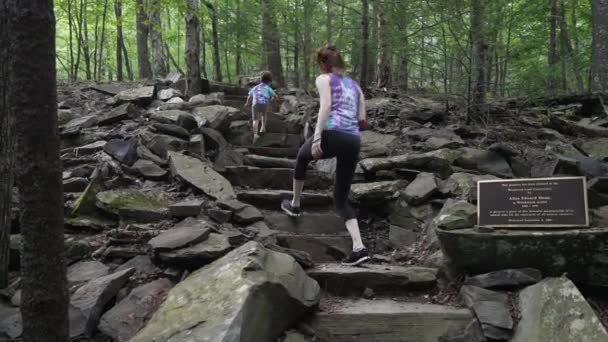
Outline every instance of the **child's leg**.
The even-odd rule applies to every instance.
[[[260,123],[259,116],[260,115],[259,110],[259,106],[257,105],[253,105],[252,108],[252,132],[254,140],[254,143],[258,136],[259,137],[258,133],[259,123]]]
[[[267,132],[266,131],[267,115],[268,110],[268,106],[265,106],[264,110],[260,113],[261,115],[261,128],[260,132],[263,133]]]

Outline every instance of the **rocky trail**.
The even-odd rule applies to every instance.
[[[296,220],[279,211],[280,201],[290,195],[295,158],[306,126],[318,109],[318,100],[298,90],[284,91],[274,113],[269,115],[268,131],[253,145],[248,116],[243,109],[245,88],[211,83],[209,94],[183,99],[184,81],[176,74],[161,82],[146,84],[60,84],[59,108],[65,200],[66,254],[69,268],[71,336],[80,341],[176,342],[181,341],[469,342],[494,341],[608,341],[606,300],[601,291],[586,291],[608,286],[608,227],[607,145],[608,118],[598,97],[588,96],[537,103],[508,102],[495,104],[493,122],[485,127],[466,125],[460,109],[428,98],[400,95],[371,98],[367,110],[373,129],[362,133],[362,158],[350,196],[359,213],[364,241],[374,254],[372,262],[361,267],[343,267],[339,261],[350,253],[351,242],[342,221],[333,213],[331,192],[336,161],[319,161],[310,166],[302,202],[304,214]],[[593,224],[586,230],[492,230],[476,228],[477,180],[563,175],[587,175]],[[0,330],[7,338],[18,339],[22,331],[19,310],[19,244],[18,209],[15,204],[11,241],[11,269],[15,271],[12,286],[1,293]]]

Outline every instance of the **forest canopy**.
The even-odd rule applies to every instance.
[[[317,69],[312,58],[316,49],[330,42],[342,49],[347,61],[349,73],[360,76],[363,62],[361,51],[365,42],[362,26],[363,16],[367,13],[368,41],[367,81],[374,85],[382,71],[390,76],[379,85],[399,87],[403,89],[460,95],[466,94],[470,81],[472,57],[471,16],[474,0],[325,0],[321,1],[303,0],[210,0],[201,2],[197,10],[200,26],[202,76],[214,80],[235,83],[240,75],[249,75],[267,67],[264,58],[264,29],[277,36],[280,55],[280,62],[288,86],[310,87]],[[486,90],[487,96],[545,95],[548,91],[560,93],[578,92],[588,89],[590,80],[592,35],[592,2],[585,0],[536,1],[520,0],[493,0],[484,2],[483,28]],[[138,78],[138,29],[136,23],[138,8],[144,13],[143,24],[149,26],[151,38],[156,31],[161,34],[166,71],[185,71],[185,19],[187,12],[187,1],[165,0],[126,1],[56,0],[55,5],[57,25],[57,62],[59,79],[117,80],[117,71],[125,78]],[[153,20],[149,14],[158,12],[160,20]],[[273,25],[263,25],[267,16]]]

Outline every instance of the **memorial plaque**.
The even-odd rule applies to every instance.
[[[478,181],[478,225],[485,227],[544,227],[548,228],[557,227],[589,227],[589,220],[587,199],[586,182],[585,177],[565,177],[559,178],[525,179]]]

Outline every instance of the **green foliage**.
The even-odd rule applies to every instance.
[[[547,64],[550,5],[548,1],[510,0],[491,0],[486,5],[486,37],[488,48],[489,94],[500,96],[542,95],[546,90],[546,83],[550,72],[566,86],[561,92],[576,91],[575,71],[580,74],[586,88],[590,69],[591,27],[591,8],[588,0],[562,0],[566,14],[565,18],[574,52],[571,57],[565,56],[561,47],[562,41],[558,39],[559,70],[550,71]],[[390,50],[393,87],[407,84],[409,88],[444,93],[444,78],[448,93],[462,95],[467,93],[470,64],[469,20],[470,0],[370,0],[370,71],[374,74],[378,44],[375,13],[377,6],[382,6],[388,23],[387,37]],[[293,82],[296,69],[301,79],[313,80],[317,71],[313,61],[314,51],[327,42],[327,1],[298,0],[274,0],[274,14],[280,37],[285,78]],[[210,0],[217,10],[219,21],[220,52],[223,77],[230,82],[238,81],[237,68],[242,76],[257,72],[262,64],[261,17],[260,1],[230,0]],[[82,3],[86,3],[85,14],[89,38],[84,44],[94,54],[99,48],[104,1],[86,0],[56,0],[58,77],[68,78],[70,69],[69,8],[71,3],[72,11],[72,48],[74,61],[77,56],[78,12]],[[333,43],[342,50],[350,72],[354,74],[360,69],[361,25],[361,0],[329,0]],[[116,25],[122,25],[128,56],[134,70],[137,70],[137,59],[135,17],[136,9],[135,1],[122,1],[123,18],[119,22],[114,15],[114,0],[109,0],[101,79],[116,78]],[[175,60],[184,68],[185,19],[185,0],[161,0],[161,9],[163,38]],[[212,76],[213,55],[211,13],[206,6],[200,5],[200,14],[205,59],[201,61],[207,75]],[[78,78],[86,78],[84,59],[80,55]],[[294,64],[298,47],[298,65]]]

